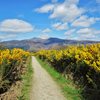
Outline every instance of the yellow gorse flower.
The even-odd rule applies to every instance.
[[[21,49],[16,49],[16,48],[12,50],[10,50],[8,49],[0,51],[0,65],[4,62],[6,61],[6,64],[10,64],[14,62],[14,61],[19,62],[20,62],[24,59],[28,57],[30,54],[30,53]]]
[[[100,44],[98,43],[99,44],[94,44],[83,46],[85,45],[77,46],[69,46],[65,49],[61,50],[42,50],[36,53],[36,55],[40,56],[41,58],[46,59],[49,61],[54,63],[58,62],[59,64],[59,61],[63,61],[63,60],[67,62],[71,62],[75,63],[78,62],[76,63],[81,62],[83,62],[88,65],[88,66],[96,71],[100,71]]]

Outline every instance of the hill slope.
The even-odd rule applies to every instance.
[[[19,40],[5,41],[0,43],[2,44],[9,48],[24,48],[22,49],[33,51],[42,49],[46,49],[58,47],[70,45],[83,44],[87,44],[98,43],[100,42],[92,41],[84,41],[70,40],[55,38],[44,39],[38,38],[34,38],[30,39],[23,40]]]

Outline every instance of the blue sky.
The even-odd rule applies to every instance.
[[[0,41],[13,40],[18,40],[27,39],[35,37],[39,37],[45,39],[49,38],[50,37],[55,37],[67,39],[84,40],[94,40],[99,41],[100,39],[100,0],[2,0],[0,3]]]

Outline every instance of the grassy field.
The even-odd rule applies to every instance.
[[[82,98],[80,94],[81,90],[76,88],[76,87],[71,80],[69,80],[65,79],[62,75],[55,70],[54,71],[53,67],[46,62],[41,60],[37,57],[37,59],[42,66],[42,67],[46,69],[47,71],[53,78],[60,86],[62,90],[62,92],[63,92],[65,97],[66,97],[67,100],[82,100]]]
[[[22,80],[23,78],[22,88],[22,92],[20,98],[19,96],[19,100],[30,100],[30,93],[32,85],[31,81],[33,73],[32,64],[31,58],[29,58],[27,64],[27,69],[25,75],[23,75]]]

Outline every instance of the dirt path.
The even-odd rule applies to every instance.
[[[66,100],[61,92],[60,88],[59,87],[54,81],[51,77],[41,66],[38,62],[35,57],[32,57],[32,65],[34,69],[33,85],[33,87],[31,96],[31,100]]]

